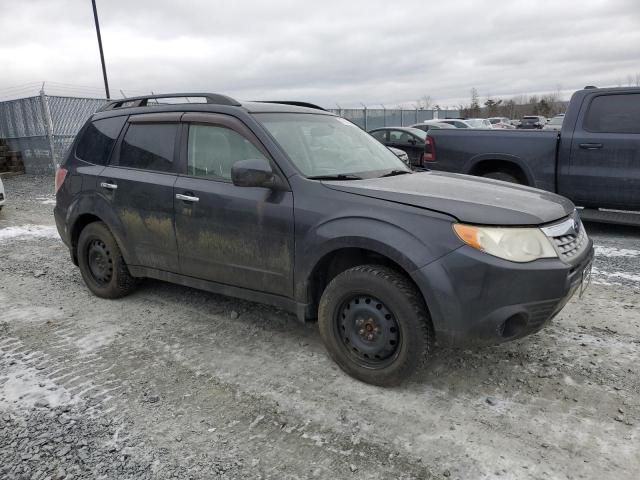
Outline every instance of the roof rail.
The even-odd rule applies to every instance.
[[[593,85],[588,85],[583,88],[585,89],[596,89],[597,87]]]
[[[204,98],[208,104],[213,104],[233,106],[242,106],[238,101],[230,97],[224,95],[212,93],[172,93],[170,94],[156,94],[134,97],[130,97],[108,102],[99,111],[111,110],[119,108],[126,108],[148,106],[150,100],[168,98]]]
[[[281,104],[294,106],[303,107],[314,109],[326,111],[326,109],[314,104],[306,102],[296,101],[257,101],[258,103]]]

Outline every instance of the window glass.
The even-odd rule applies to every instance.
[[[174,172],[173,163],[174,147],[177,128],[177,124],[130,124],[122,143],[119,161],[120,166],[150,170]]]
[[[248,140],[237,132],[221,126],[199,125],[191,125],[189,129],[188,154],[188,175],[201,176],[227,180],[231,180],[231,168],[235,161],[253,159],[265,159],[264,155]]]
[[[372,133],[372,136],[378,140],[384,143],[386,135],[386,131],[384,130],[380,130]]]
[[[371,178],[386,173],[390,170],[407,170],[406,165],[381,143],[352,123],[344,119],[330,115],[317,114],[259,113],[254,115],[266,128],[275,139],[298,169],[308,177],[331,175],[354,175]]]
[[[595,132],[612,133],[640,133],[640,94],[619,94],[617,95],[602,95],[595,97],[591,103],[584,122],[584,128],[589,131]]]
[[[127,117],[121,116],[92,121],[84,131],[76,149],[76,156],[81,159],[88,162],[101,165],[105,165],[108,161],[113,146]]]

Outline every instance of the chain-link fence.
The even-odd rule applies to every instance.
[[[64,156],[75,135],[89,116],[96,111],[105,103],[103,99],[49,96],[42,92],[37,96],[0,102],[0,154],[11,160],[4,163],[6,169],[24,170],[28,173],[42,173],[54,171],[56,165]]]
[[[51,172],[64,156],[74,137],[88,117],[100,108],[107,101],[103,99],[56,96],[48,96],[43,91],[37,96],[0,102],[0,157],[0,168],[19,170],[23,169],[28,173],[38,173]],[[407,126],[436,118],[444,119],[458,116],[459,112],[454,110],[388,109],[377,109],[362,108],[358,109],[335,109],[331,111],[353,122],[365,130],[388,126]]]
[[[376,128],[398,126],[408,126],[429,120],[436,119],[455,118],[459,116],[459,110],[453,110],[393,109],[378,109],[360,108],[358,109],[331,109],[331,111],[351,121],[365,130],[369,131]]]

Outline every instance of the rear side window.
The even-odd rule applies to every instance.
[[[120,152],[119,166],[165,172],[174,172],[174,167],[173,163],[175,142],[178,124],[130,124],[123,140]]]
[[[92,121],[83,132],[76,148],[76,156],[82,160],[95,164],[102,165],[106,165],[116,140],[124,124],[126,117],[122,116]]]
[[[594,98],[590,105],[585,118],[584,125],[585,130],[593,132],[606,133],[627,133],[636,134],[640,133],[640,94],[619,94],[617,95],[601,95]]]

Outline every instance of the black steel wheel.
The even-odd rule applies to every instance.
[[[110,251],[104,241],[96,238],[91,240],[88,246],[87,253],[87,262],[89,266],[89,270],[93,277],[94,281],[102,285],[107,285],[111,280],[113,276],[113,262]]]
[[[134,290],[137,285],[137,279],[130,274],[117,243],[107,226],[101,222],[95,222],[87,225],[80,233],[77,244],[77,255],[79,267],[84,280],[88,287],[95,295],[105,298],[116,298],[124,296]]]
[[[401,340],[400,335],[400,328],[393,314],[382,301],[374,296],[359,294],[344,302],[336,317],[337,334],[342,341],[342,345],[353,359],[364,367],[373,368],[382,368],[393,361],[399,349]]]
[[[319,306],[318,319],[321,336],[330,356],[348,374],[367,383],[383,386],[396,385],[412,374],[429,355],[433,341],[433,329],[423,297],[408,277],[388,267],[377,265],[361,265],[347,270],[337,275],[324,290]]]

